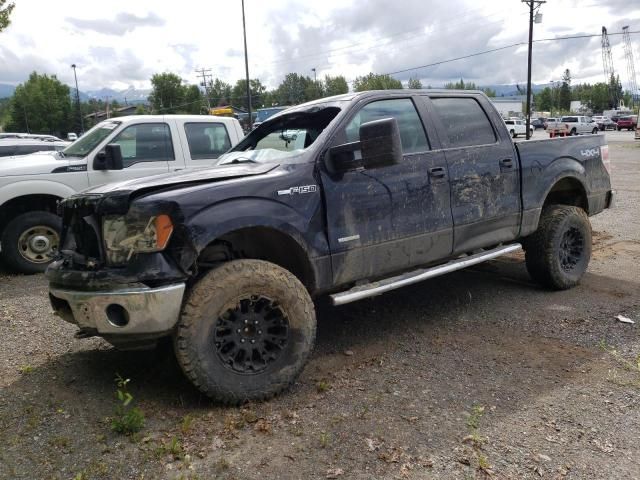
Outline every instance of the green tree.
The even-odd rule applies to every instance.
[[[10,16],[12,12],[15,7],[15,3],[10,3],[5,6],[7,0],[0,0],[0,32],[6,28],[7,28],[10,23]]]
[[[566,69],[563,75],[562,82],[559,93],[558,97],[558,103],[560,110],[569,111],[570,107],[571,99],[571,75],[569,69]]]
[[[10,111],[10,120],[6,128],[13,131],[64,135],[69,131],[71,119],[71,102],[69,86],[63,84],[54,76],[43,75],[33,72],[27,81],[17,87],[11,100]]]
[[[203,96],[200,89],[197,85],[185,85],[183,87],[184,91],[183,96],[183,109],[185,113],[192,114],[199,114],[203,106]]]
[[[231,94],[231,105],[248,110],[248,101],[246,91],[246,79],[239,79],[233,87]],[[260,108],[262,105],[262,98],[267,88],[257,79],[250,79],[250,89],[252,108]]]
[[[210,80],[208,88],[210,98],[210,102],[212,106],[222,106],[231,104],[232,90],[232,86],[229,84],[218,78],[214,78],[216,79],[211,81]]]
[[[305,102],[307,86],[311,81],[309,77],[305,77],[296,73],[288,73],[277,88],[276,93],[279,105],[295,105]]]
[[[535,107],[537,111],[551,111],[553,107],[553,93],[550,87],[545,87],[543,90],[536,94],[534,94],[534,101]]]
[[[305,101],[309,101],[321,98],[325,95],[324,94],[323,85],[321,81],[314,81],[309,78],[309,80],[305,88]]]
[[[165,72],[167,73],[154,74],[151,79],[152,87],[152,92],[148,98],[154,112],[169,114],[178,112],[184,102],[184,90],[181,79],[177,74]]]
[[[386,74],[379,74],[369,73],[368,75],[357,77],[354,81],[354,90],[357,92],[372,90],[401,89],[403,88],[402,82]]]
[[[324,84],[323,88],[325,96],[331,96],[343,94],[348,93],[349,90],[347,82],[344,76],[340,76],[332,77],[327,75],[324,80]]]
[[[488,97],[495,97],[497,93],[493,89],[486,87],[481,87],[477,86],[474,82],[466,82],[461,78],[459,82],[450,82],[444,85],[445,89],[470,90],[480,90],[484,92]]]
[[[421,89],[424,87],[423,86],[420,80],[416,78],[409,78],[408,83],[408,87],[406,88],[413,89]]]
[[[147,111],[144,105],[142,104],[138,104],[140,105],[137,105],[135,112],[136,115],[146,115],[147,113]]]

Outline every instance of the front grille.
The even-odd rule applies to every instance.
[[[61,206],[63,222],[62,254],[72,254],[75,263],[94,266],[97,262],[102,263],[104,259],[101,237],[101,218],[95,213],[98,197],[88,196],[86,197],[72,197],[62,202]]]

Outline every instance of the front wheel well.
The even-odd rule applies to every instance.
[[[294,240],[291,236],[280,231],[269,227],[247,227],[223,235],[211,242],[199,254],[197,261],[199,271],[203,271],[227,261],[239,259],[257,259],[271,262],[293,273],[303,284],[309,292],[313,292],[316,284],[314,271],[307,253],[298,241]]]
[[[57,204],[62,198],[54,195],[42,194],[34,194],[32,195],[25,195],[11,199],[0,206],[0,231],[12,220],[22,214],[32,211],[44,211],[57,214]]]
[[[582,209],[588,214],[588,201],[585,188],[579,180],[569,177],[565,177],[554,184],[554,185],[547,195],[543,205],[543,209],[552,205],[568,205],[578,207]]]

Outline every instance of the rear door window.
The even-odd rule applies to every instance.
[[[469,97],[447,97],[445,98],[431,98],[436,114],[442,122],[448,141],[448,146],[452,148],[479,145],[492,144],[496,142],[496,136],[491,123],[485,112],[476,99]]]
[[[185,132],[189,148],[191,159],[196,160],[216,159],[222,154],[231,148],[231,142],[225,125],[221,123],[187,123],[185,126]]]

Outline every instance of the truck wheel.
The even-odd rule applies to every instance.
[[[251,400],[265,400],[286,389],[297,377],[303,368],[314,345],[316,330],[316,321],[314,305],[305,287],[293,274],[275,264],[258,260],[237,260],[223,264],[207,273],[188,294],[174,338],[176,357],[184,373],[198,389],[211,398],[225,404],[237,404]]]
[[[571,130],[569,135],[571,136],[575,136],[577,135],[577,131],[575,128]]]
[[[526,266],[531,277],[536,281],[544,286],[558,290],[568,289],[578,284],[586,270],[590,259],[592,242],[591,226],[585,211],[575,206],[556,205],[548,208],[543,211],[538,228],[524,243]]]
[[[599,131],[598,128],[594,128],[592,131],[592,134],[598,134]]]
[[[1,256],[6,265],[17,272],[31,274],[44,272],[51,261],[51,254],[58,248],[62,223],[60,217],[52,213],[43,211],[35,211],[22,214],[10,221],[4,230],[1,240],[2,249]]]
[[[510,130],[510,134],[512,138],[516,138],[517,136],[517,135],[514,130]]]

